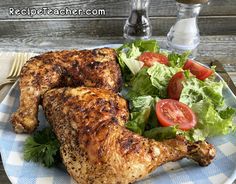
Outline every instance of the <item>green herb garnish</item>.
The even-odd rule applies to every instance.
[[[50,127],[47,127],[42,130],[37,132],[31,136],[26,139],[24,146],[24,159],[27,161],[31,161],[41,163],[43,166],[47,167],[51,167],[57,163],[60,159],[59,148],[60,146],[58,141],[54,133]]]

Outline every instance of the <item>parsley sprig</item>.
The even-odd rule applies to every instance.
[[[60,159],[59,148],[60,146],[58,141],[54,133],[50,127],[47,127],[42,130],[37,132],[31,136],[26,139],[24,146],[24,159],[27,161],[31,161],[41,163],[43,166],[47,167],[51,167],[57,163]]]

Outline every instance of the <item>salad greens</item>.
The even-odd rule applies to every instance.
[[[142,68],[143,64],[143,62],[137,60],[138,56],[140,56],[142,52],[157,52],[159,51],[159,47],[156,41],[154,40],[148,40],[146,41],[138,40],[131,43],[128,43],[123,45],[119,48],[116,50],[118,54],[118,60],[120,65],[123,78],[124,81],[127,82],[131,79],[132,75],[134,75]]]
[[[142,96],[150,95],[151,96],[155,96],[158,91],[158,89],[153,86],[150,78],[147,72],[148,69],[145,67],[144,67],[132,78],[128,85],[131,86],[132,84],[132,88],[129,88],[128,92],[126,96],[129,99],[131,99],[135,97]]]
[[[145,95],[157,96],[163,98],[167,97],[167,94],[166,89],[169,81],[173,75],[179,71],[180,71],[180,68],[177,68],[169,67],[165,65],[159,63],[155,63],[153,67],[147,68],[142,68],[138,73],[138,74],[133,77],[130,82],[130,86],[132,86],[129,91],[127,95],[129,98],[132,97],[136,96]]]
[[[127,122],[126,127],[131,130],[141,135],[144,133],[146,127],[148,127],[153,128],[157,126],[157,119],[155,113],[154,107],[159,98],[152,98],[154,97],[147,95],[149,96],[141,96],[132,98],[132,101],[130,101],[130,108],[132,112],[130,115],[130,121]]]
[[[200,100],[207,99],[211,101],[215,106],[215,107],[219,106],[219,107],[224,105],[224,99],[222,95],[223,86],[223,82],[222,81],[218,82],[216,82],[212,80],[207,79],[204,81],[198,80],[198,79],[194,77],[190,77],[185,81],[183,83],[184,87],[181,94],[180,99],[179,101],[184,103],[190,106],[191,107],[193,103],[199,102]]]
[[[188,57],[190,54],[190,52],[186,52],[181,55],[181,54],[176,53],[172,52],[173,53],[168,54],[168,58],[169,64],[171,67],[177,67],[181,68],[183,67],[185,63],[188,58]]]
[[[178,130],[175,126],[171,126],[169,127],[159,127],[153,128],[149,130],[144,132],[143,136],[149,138],[159,140],[159,141],[167,139],[175,138],[176,134],[177,134]]]
[[[160,48],[156,40],[135,40],[134,42],[128,43],[123,44],[122,46],[117,49],[117,52],[122,52],[124,48],[125,49],[130,49],[134,44],[134,47],[138,48],[141,52],[148,52],[146,51],[153,52],[159,52]]]
[[[230,132],[233,126],[232,121],[233,115],[235,114],[235,110],[229,107],[225,109],[222,111],[217,111],[217,110],[211,102],[211,101],[206,99],[198,102],[192,105],[192,109],[196,114],[198,118],[198,123],[196,127],[197,130],[201,132],[204,137],[213,136],[223,134],[221,135],[227,134]]]
[[[222,92],[223,91],[224,83],[215,81],[214,76],[208,78],[203,81],[190,74],[188,70],[184,72],[186,80],[182,81],[183,87],[179,101],[188,105],[197,116],[197,125],[189,131],[181,131],[177,126],[171,127],[164,127],[160,126],[155,113],[155,103],[161,98],[167,98],[167,87],[170,80],[174,74],[180,71],[183,71],[182,66],[183,67],[190,53],[179,54],[162,51],[161,52],[155,40],[140,40],[123,45],[117,49],[119,61],[122,71],[123,76],[129,76],[124,78],[126,83],[125,90],[128,91],[124,96],[129,101],[130,107],[130,119],[126,125],[128,129],[146,137],[161,140],[175,137],[177,135],[182,135],[191,141],[205,140],[207,137],[219,135],[224,135],[236,130],[235,125],[233,125],[233,118],[235,114],[235,109],[226,106]],[[149,68],[141,65],[137,67],[138,57],[145,51],[155,52],[163,54],[167,56],[169,61],[168,66],[155,62],[155,64]]]
[[[167,97],[167,88],[169,81],[174,74],[180,71],[180,69],[175,67],[169,67],[163,64],[157,63],[154,64],[154,65],[147,70],[147,72],[150,77],[150,79],[153,87],[154,86],[158,91],[158,97],[165,98]]]
[[[120,60],[119,58],[120,64],[121,62],[123,67],[124,65],[124,64],[129,68],[132,73],[132,74],[136,74],[142,67],[144,63],[137,60],[136,59],[137,57],[141,55],[141,53],[138,48],[133,45],[132,45],[130,50],[127,51],[127,53],[123,52],[120,53]]]
[[[150,113],[151,109],[150,107],[146,107],[146,108],[141,110],[138,112],[134,112],[130,113],[130,122],[129,120],[126,124],[126,127],[134,132],[138,133],[138,134],[142,135],[145,129],[146,124],[149,118]]]

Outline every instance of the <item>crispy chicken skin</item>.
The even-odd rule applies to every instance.
[[[67,88],[53,89],[45,93],[42,104],[47,118],[52,126],[57,137],[61,145],[60,150],[63,161],[70,175],[80,184],[97,184],[104,183],[111,184],[115,183],[126,184],[134,182],[146,176],[157,167],[167,162],[181,159],[185,157],[193,159],[203,166],[207,165],[211,162],[215,155],[215,150],[212,145],[205,142],[190,143],[181,137],[160,142],[142,137],[126,129],[124,125],[128,118],[128,110],[126,102],[123,98],[109,90],[103,89],[82,87],[76,88]]]
[[[121,86],[121,74],[119,66],[117,62],[116,54],[114,49],[106,48],[100,48],[102,49],[86,50],[77,51],[79,50],[48,52],[30,59],[24,66],[22,69],[20,77],[20,105],[16,113],[13,114],[11,119],[15,132],[20,133],[30,133],[34,131],[38,124],[37,114],[38,112],[38,105],[40,104],[41,96],[48,90],[57,87],[73,86],[71,87],[82,86],[97,87],[109,89],[115,92],[118,92]]]

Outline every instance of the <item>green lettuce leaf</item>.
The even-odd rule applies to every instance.
[[[187,132],[178,132],[185,136],[189,140],[195,141],[200,140],[206,140],[204,138],[219,135],[224,135],[229,133],[235,129],[235,127],[233,124],[233,118],[235,114],[235,109],[226,106],[224,102],[224,98],[222,93],[224,84],[220,81],[221,82],[212,81],[215,79],[207,79],[204,81],[199,80],[194,77],[189,77],[186,81],[182,82],[184,87],[181,94],[179,101],[189,105],[197,117],[197,126],[193,129]]]
[[[219,114],[222,119],[227,119],[231,118],[236,114],[236,110],[234,108],[230,107],[226,107],[225,109],[219,111]]]
[[[143,62],[137,60],[133,57],[128,58],[126,54],[125,53],[121,53],[119,56],[123,63],[125,63],[125,64],[132,73],[134,75],[141,69],[144,64]]]
[[[196,141],[204,141],[206,139],[206,135],[203,134],[203,131],[197,128],[195,128],[188,131],[185,131],[178,129],[176,134],[179,135],[184,136],[187,140],[195,142]]]
[[[120,47],[116,49],[118,57],[118,61],[121,68],[123,79],[126,83],[129,82],[133,75],[134,75],[142,68],[143,64],[143,62],[137,60],[137,59],[141,54],[143,52],[157,52],[159,51],[159,47],[157,41],[155,40],[136,40],[136,41],[124,44]]]
[[[182,54],[180,54],[172,52],[173,53],[170,53],[168,54],[169,66],[173,67],[177,67],[182,68],[187,60],[189,55],[190,55],[190,52],[186,52]]]
[[[169,67],[163,64],[157,63],[154,64],[154,65],[147,70],[147,72],[150,76],[150,78],[152,85],[156,87],[158,91],[157,96],[161,98],[166,98],[167,96],[167,88],[169,81],[175,73],[176,73],[181,70],[178,68]]]
[[[156,40],[138,40],[134,42],[134,45],[139,48],[140,48],[140,51],[143,52],[158,52],[159,50],[160,49],[158,44]]]
[[[170,126],[172,127],[157,127],[144,132],[143,136],[148,138],[157,140],[159,141],[168,139],[175,138],[177,134],[177,129],[178,128]]]
[[[205,99],[207,99],[211,101],[215,106],[215,107],[224,105],[224,99],[222,93],[223,87],[223,83],[221,82],[215,82],[207,79],[204,81],[198,80],[198,79],[194,77],[190,77],[185,81],[183,81],[183,85],[184,87],[181,93],[179,101],[184,103],[190,106],[191,108],[192,104],[193,104]]]
[[[141,55],[141,53],[139,47],[136,47],[133,43],[130,48],[130,49],[127,50],[127,56],[128,58],[132,58],[135,59]]]
[[[147,123],[150,113],[151,109],[150,107],[149,107],[147,107],[143,109],[139,112],[134,112],[130,113],[130,119],[126,124],[126,128],[127,128],[132,131],[138,134],[142,135],[144,131],[146,123]]]
[[[131,100],[130,101],[130,106],[131,112],[139,112],[146,108],[150,108],[150,114],[148,120],[146,124],[145,129],[150,129],[156,127],[157,127],[158,124],[155,110],[155,106],[156,102],[160,99],[158,97],[146,96],[138,96],[140,97],[135,97]]]
[[[229,133],[235,129],[235,125],[233,125],[233,118],[235,114],[235,110],[234,109],[229,107],[219,113],[216,110],[213,104],[210,100],[205,99],[198,102],[192,105],[192,109],[195,113],[197,115],[198,121],[196,128],[199,131],[201,131],[201,133],[204,137],[208,137],[212,136],[229,134]]]
[[[204,82],[205,86],[203,90],[205,94],[206,98],[210,99],[215,106],[215,107],[219,106],[223,106],[224,104],[224,98],[222,92],[223,94],[223,90],[224,84],[222,81],[218,82],[208,79],[207,78]]]
[[[139,111],[147,107],[149,107],[153,106],[158,99],[159,98],[152,98],[154,97],[147,95],[149,96],[144,96],[134,97],[130,102],[131,110],[134,111]]]
[[[158,52],[160,48],[159,47],[158,42],[155,40],[135,40],[135,41],[123,44],[122,46],[116,49],[117,52],[121,52],[126,49],[130,49],[132,46],[133,45],[138,48],[142,52]]]
[[[135,59],[141,55],[141,53],[138,47],[134,46],[134,44],[130,44],[132,45],[125,50],[122,50],[118,51],[118,59],[121,69],[123,78],[125,81],[129,81],[133,75],[137,73],[142,67],[144,63]]]
[[[130,85],[130,88],[126,96],[126,98],[131,99],[138,96],[146,96],[148,95],[153,96],[157,96],[158,92],[157,88],[153,86],[151,82],[150,77],[147,72],[148,69],[144,67],[133,77],[129,85]]]
[[[157,63],[155,63],[152,67],[148,68],[142,68],[134,77],[131,81],[130,84],[130,89],[127,95],[128,99],[137,96],[145,96],[149,95],[153,97],[167,98],[167,88],[169,81],[174,74],[181,70],[181,69],[177,68],[169,67],[163,64]]]
[[[123,56],[120,54],[118,54],[118,60],[120,67],[122,75],[122,77],[125,83],[129,81],[131,80],[129,79],[131,79],[133,75],[132,73],[124,61]]]

